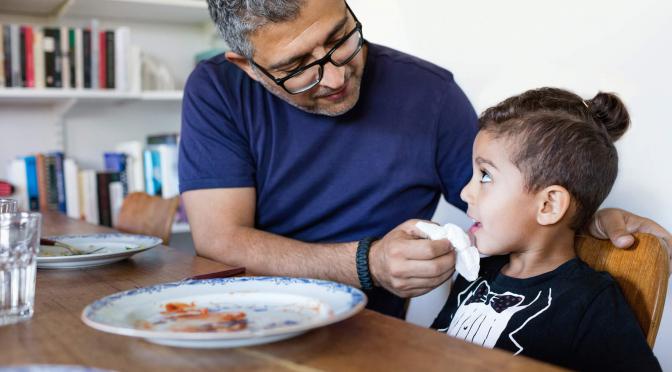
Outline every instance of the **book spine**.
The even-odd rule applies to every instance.
[[[12,85],[14,87],[22,87],[22,78],[20,52],[20,33],[18,25],[10,25],[11,41],[11,63]]]
[[[105,31],[105,42],[106,71],[106,87],[109,89],[115,89],[115,76],[116,72],[115,57],[115,31]]]
[[[5,81],[6,77],[5,76],[5,68],[4,37],[4,27],[1,23],[0,26],[0,88],[5,86],[6,82]]]
[[[14,197],[18,200],[20,210],[24,210],[29,209],[29,203],[27,189],[27,176],[25,159],[21,158],[16,158],[11,161],[8,174],[9,180],[15,187]]]
[[[11,38],[11,29],[9,25],[3,25],[3,36],[2,43],[3,41],[4,63],[4,78],[6,87],[11,87],[13,82],[12,77],[12,71]]]
[[[65,88],[69,88],[70,80],[70,65],[69,40],[68,31],[67,27],[61,27],[59,31],[60,39],[60,46],[59,44],[60,51],[59,55],[61,58],[61,87]]]
[[[32,27],[26,26],[25,29],[25,46],[26,58],[25,71],[26,79],[24,82],[24,87],[35,87],[35,78],[34,51],[34,36]]]
[[[110,184],[113,182],[119,182],[119,173],[115,172],[101,172],[96,174],[97,178],[98,204],[99,212],[99,223],[104,226],[112,227],[112,218],[110,194]]]
[[[45,76],[44,47],[43,49],[44,42],[43,31],[36,27],[33,31],[33,48],[34,68],[34,72],[35,88],[42,89],[40,88],[45,88]]]
[[[92,73],[92,51],[91,30],[83,30],[82,34],[83,44],[83,82],[85,88],[93,88]]]
[[[78,176],[78,167],[74,160],[68,158],[64,160],[63,169],[64,167],[65,188],[66,196],[66,212],[69,217],[76,219],[81,218],[80,201],[80,196],[79,198],[80,190]]]
[[[37,165],[37,161],[36,156],[28,156],[24,158],[26,170],[26,178],[28,201],[28,206],[30,211],[39,211],[39,189],[38,182]]]
[[[37,181],[38,183],[39,205],[39,211],[45,211],[49,210],[48,195],[48,189],[47,168],[44,155],[42,154],[37,154],[36,157]]]
[[[145,150],[144,153],[145,181],[145,191],[150,195],[162,195],[161,174],[160,161],[160,157],[158,151],[152,150]]]
[[[128,173],[129,171],[127,161],[127,155],[123,153],[104,153],[105,170],[110,171],[118,172],[120,175],[120,180],[123,186],[123,195],[127,195],[129,187],[128,180]]]
[[[77,88],[76,77],[76,66],[77,62],[76,51],[76,31],[73,27],[68,30],[68,41],[69,69],[69,73],[70,79],[69,84],[71,88]]]
[[[107,78],[106,77],[107,72],[106,57],[106,40],[105,31],[100,31],[98,37],[99,46],[99,50],[98,63],[99,63],[98,76],[99,88],[104,90],[107,86],[106,85]]]
[[[75,31],[75,55],[76,63],[75,61],[76,72],[75,70],[76,78],[76,88],[80,89],[84,89],[84,62],[82,29],[78,27]]]
[[[43,45],[44,51],[45,73],[45,83],[46,87],[57,87],[57,66],[56,55],[59,43],[57,41],[55,34],[56,29],[44,28],[44,41]]]
[[[130,30],[126,27],[120,27],[115,32],[115,86],[117,90],[126,91],[129,89],[129,78],[128,74],[129,70],[129,52],[128,48],[130,47]]]
[[[58,193],[57,180],[56,159],[53,154],[44,154],[45,177],[47,206],[45,210],[56,211],[59,209],[58,203]]]
[[[66,204],[66,190],[64,168],[64,157],[63,153],[58,152],[53,154],[55,162],[55,178],[57,199],[57,210],[63,213],[67,213]]]
[[[27,43],[26,36],[26,26],[19,26],[19,50],[20,56],[21,76],[22,86],[27,88],[27,52],[26,41]]]
[[[90,36],[91,44],[91,87],[93,89],[98,89],[99,87],[98,70],[99,72],[99,38],[98,21],[95,19],[91,21],[91,32]]]

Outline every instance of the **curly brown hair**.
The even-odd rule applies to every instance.
[[[535,192],[551,185],[559,185],[567,189],[571,194],[576,210],[569,226],[576,231],[584,228],[612,188],[618,172],[618,155],[613,143],[622,136],[630,125],[629,115],[623,102],[614,94],[600,92],[593,99],[585,101],[574,93],[559,88],[539,88],[509,98],[485,111],[479,119],[480,129],[491,134],[496,138],[505,138],[512,146],[511,161],[519,168],[525,180],[525,187],[528,192]]]

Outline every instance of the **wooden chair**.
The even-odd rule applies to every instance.
[[[143,192],[135,192],[129,194],[124,200],[119,213],[118,222],[115,228],[123,232],[148,235],[158,237],[162,239],[164,246],[169,244],[173,220],[179,203],[179,197],[175,197],[167,200],[157,196],[151,196]]]
[[[635,245],[628,249],[619,249],[612,245],[609,240],[600,240],[590,237],[581,236],[577,238],[577,255],[592,268],[598,271],[605,271],[610,273],[618,283],[628,303],[632,309],[646,337],[648,344],[653,348],[663,312],[670,268],[668,254],[661,240],[653,235],[637,233]]]

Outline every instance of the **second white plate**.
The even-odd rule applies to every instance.
[[[61,247],[41,245],[37,259],[37,267],[45,269],[58,269],[79,268],[103,265],[122,260],[161,244],[161,238],[143,235],[115,233],[105,234],[69,235],[49,236],[45,238],[74,246],[85,251],[100,250],[90,254],[76,255],[71,255],[67,249]]]

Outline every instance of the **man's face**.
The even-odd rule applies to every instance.
[[[348,11],[343,0],[306,0],[297,18],[293,21],[278,23],[269,23],[250,36],[250,41],[255,48],[254,61],[265,69],[276,78],[282,78],[290,71],[308,64],[326,55],[333,46],[355,27],[355,20]],[[275,95],[298,108],[308,112],[332,116],[340,115],[350,110],[356,103],[359,97],[360,85],[366,57],[365,47],[347,64],[338,68],[330,63],[325,63],[322,80],[316,86],[303,93],[291,95],[261,72],[253,69],[253,77]]]

